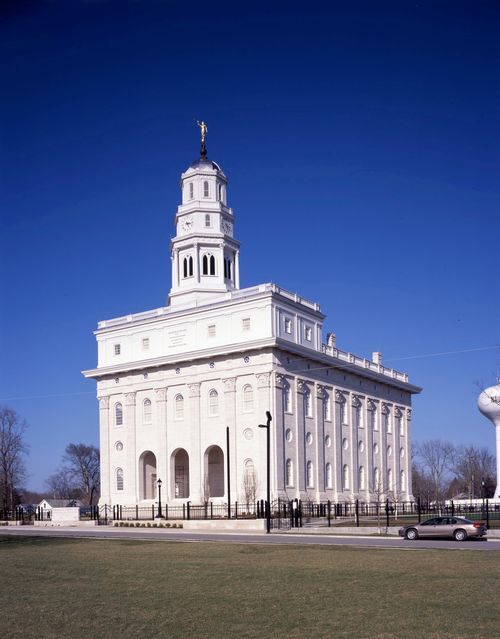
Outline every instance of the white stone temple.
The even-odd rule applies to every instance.
[[[409,383],[407,374],[383,366],[379,352],[369,359],[338,349],[333,333],[323,343],[323,315],[318,304],[268,282],[240,290],[240,244],[235,238],[235,217],[227,202],[227,177],[217,163],[207,159],[204,143],[201,156],[181,175],[181,201],[175,217],[175,236],[171,241],[172,283],[166,306],[97,323],[98,364],[96,369],[84,371],[85,377],[96,380],[100,415],[101,505],[150,505],[157,500],[157,479],[162,480],[162,501],[171,504],[214,502],[223,503],[228,501],[228,457],[230,461],[231,502],[266,498],[266,431],[257,426],[266,422],[266,411],[271,411],[271,493],[274,498],[343,501],[357,498],[368,502],[384,496],[405,500],[411,499],[411,396],[422,389]],[[229,449],[225,429],[229,428]]]

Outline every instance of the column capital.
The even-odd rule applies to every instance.
[[[155,396],[156,401],[160,402],[161,401],[166,401],[167,399],[167,388],[163,387],[164,388],[158,388],[154,390]]]
[[[336,402],[342,403],[346,401],[346,395],[348,395],[349,394],[338,389],[336,389],[335,392],[335,398]]]
[[[189,393],[189,397],[195,398],[196,397],[200,397],[200,391],[201,383],[197,382],[195,383],[188,384]]]
[[[263,373],[258,373],[256,374],[257,384],[257,388],[268,388],[270,385],[271,372],[265,372]]]
[[[411,408],[407,408],[406,411],[406,415],[408,420],[411,420],[412,418],[412,410]]]
[[[109,409],[110,397],[108,396],[101,396],[103,397],[98,397],[99,405],[99,409],[103,410],[108,409]]]
[[[222,379],[222,380],[224,387],[224,392],[235,392],[236,390],[236,377],[229,377],[231,378],[226,378]]]
[[[307,391],[308,387],[307,381],[302,379],[297,379],[296,384],[298,394],[299,393],[303,393]]]
[[[136,402],[136,394],[135,392],[131,392],[129,393],[125,393],[125,405],[130,406],[134,406]]]

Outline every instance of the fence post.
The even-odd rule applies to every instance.
[[[386,511],[386,526],[388,529],[389,525],[389,499],[386,499],[385,509]]]
[[[182,507],[183,509],[183,515],[182,517],[184,521],[186,517],[185,514],[185,504],[184,502]]]
[[[299,512],[299,527],[303,527],[302,516],[302,500],[299,500],[298,504]]]
[[[486,528],[488,529],[490,528],[489,521],[489,501],[490,500],[486,499]]]
[[[360,500],[356,499],[355,504],[355,517],[356,527],[359,527],[359,501]]]
[[[421,504],[420,497],[421,496],[417,497],[417,505],[418,519],[418,523],[421,523]]]
[[[152,517],[153,521],[155,517],[155,508],[153,503],[152,505]]]
[[[332,501],[328,500],[327,505],[328,527],[331,527],[331,502]]]
[[[138,522],[139,518],[138,509],[138,504],[136,504],[136,519]]]
[[[187,520],[190,520],[190,515],[191,505],[189,500],[187,503]]]
[[[238,503],[236,500],[235,505],[235,519],[238,519]]]
[[[451,502],[451,516],[454,517],[455,511],[454,505],[454,501],[452,499]]]

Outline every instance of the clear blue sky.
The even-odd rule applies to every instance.
[[[425,388],[414,404],[414,440],[437,437],[494,448],[494,430],[476,409],[476,380],[493,384],[500,359],[499,231],[500,227],[500,3],[456,0],[235,3],[130,2],[54,1],[2,3],[0,28],[1,116],[1,306],[0,403],[12,406],[29,422],[28,488],[39,489],[58,465],[68,442],[98,443],[98,415],[94,383],[83,379],[79,371],[96,366],[96,321],[164,305],[170,284],[169,241],[179,197],[179,175],[198,154],[197,117],[208,122],[208,156],[219,162],[229,178],[229,202],[237,215],[236,234],[242,244],[241,265],[242,287],[270,280],[319,302],[327,316],[324,329],[336,332],[339,347],[366,356],[380,349],[387,364],[408,372],[412,382]],[[471,352],[410,359],[405,357],[489,347]]]

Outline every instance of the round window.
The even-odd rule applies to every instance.
[[[121,441],[117,441],[115,445],[115,449],[118,451],[124,450],[123,449],[123,443]]]
[[[253,438],[253,430],[250,428],[248,428],[244,430],[244,435],[245,439],[250,440]]]

